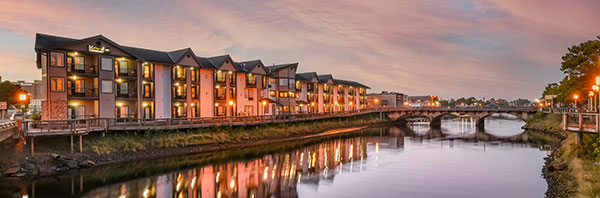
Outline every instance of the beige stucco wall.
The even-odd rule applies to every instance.
[[[214,99],[213,94],[214,96],[213,74],[213,70],[200,69],[200,105],[200,113],[201,117],[213,117],[214,115]]]

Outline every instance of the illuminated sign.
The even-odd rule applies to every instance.
[[[88,46],[88,50],[89,52],[100,53],[106,53],[110,52],[110,49],[103,46],[89,45]]]

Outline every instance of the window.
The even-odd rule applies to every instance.
[[[223,72],[219,70],[220,71],[215,72],[215,81],[219,83],[224,83],[225,81],[225,72]]]
[[[301,82],[300,81],[296,81],[296,86],[295,84],[296,88],[296,89],[300,90],[301,88]]]
[[[119,73],[123,74],[127,74],[129,69],[128,66],[128,62],[124,60],[122,60],[118,62]]]
[[[289,83],[289,88],[291,89],[295,89],[295,80],[293,79],[288,79]]]
[[[63,92],[64,90],[64,78],[60,77],[52,77],[51,80],[51,91],[56,92]]]
[[[119,118],[120,116],[120,118],[124,118],[128,117],[129,113],[129,106],[125,105],[124,105],[119,108],[120,112]]]
[[[289,97],[289,96],[288,92],[282,91],[279,92],[279,97],[281,98],[285,98]]]
[[[247,84],[250,85],[256,85],[256,75],[248,74],[246,80],[247,80]]]
[[[246,89],[245,88],[244,93],[245,98],[247,98],[251,100],[254,98],[253,95],[253,93],[251,89]]]
[[[231,71],[229,71],[229,75],[230,85],[235,86],[236,84],[236,79],[237,81],[236,77],[236,73]]]
[[[146,63],[143,67],[143,77],[146,78],[152,78],[152,72],[151,70],[152,66],[147,64]]]
[[[77,70],[82,70],[86,69],[84,67],[84,57],[82,56],[77,56],[75,57],[74,58],[74,69]]]
[[[112,71],[114,66],[113,63],[114,65],[113,59],[108,57],[102,57],[101,60],[101,69],[105,71]]]
[[[269,97],[275,97],[276,95],[275,91],[270,91],[269,93]]]
[[[85,81],[81,79],[79,80],[75,80],[75,93],[84,93]]]
[[[51,66],[62,67],[64,66],[64,53],[55,52],[51,52]]]
[[[278,82],[275,80],[277,79],[272,78],[269,78],[270,85],[271,84]]]
[[[215,96],[217,100],[225,100],[226,98],[225,94],[226,88],[226,87],[222,86],[224,87],[218,86],[220,87],[215,87]]]
[[[287,86],[288,84],[288,79],[279,79],[279,86]]]
[[[144,97],[149,98],[151,98],[152,97],[151,86],[152,88],[151,84],[145,84],[143,85],[144,93]]]
[[[190,69],[191,71],[191,78],[192,78],[191,80],[195,82],[199,81],[199,75],[198,75],[199,73],[197,69],[192,68]]]
[[[244,108],[244,112],[248,115],[253,115],[253,106],[249,105],[245,105]]]
[[[197,99],[198,97],[199,86],[197,85],[192,85],[191,94],[193,95],[191,95],[193,99]]]
[[[266,86],[267,82],[267,77],[266,76],[262,76],[262,86],[264,89],[267,85]]]
[[[101,83],[101,92],[104,93],[112,93],[113,88],[113,84],[112,80],[102,80]]]
[[[128,94],[128,82],[122,82],[121,84],[120,82],[119,89],[120,87],[119,93],[122,94]]]

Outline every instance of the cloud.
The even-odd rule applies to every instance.
[[[561,76],[559,69],[560,58],[569,46],[595,37],[600,27],[598,8],[600,3],[595,1],[561,2],[549,1],[469,0],[444,2],[423,0],[411,1],[380,0],[376,1],[348,0],[317,1],[269,0],[248,1],[240,0],[182,1],[113,1],[101,4],[78,1],[46,1],[42,2],[26,1],[0,2],[0,29],[8,30],[9,34],[0,34],[0,41],[23,36],[32,39],[35,31],[78,38],[102,34],[121,44],[164,50],[192,47],[198,55],[208,56],[229,53],[237,60],[260,59],[267,64],[287,62],[300,62],[300,71],[315,71],[319,73],[331,73],[337,78],[356,80],[373,87],[373,91],[388,90],[404,92],[411,95],[424,94],[438,94],[444,97],[474,96],[483,97],[536,98],[546,83],[559,80]],[[6,59],[0,59],[0,75],[6,75],[6,70],[20,64],[26,67],[34,67],[33,55],[23,53],[13,57],[9,66]],[[8,44],[16,48],[20,44],[32,46],[33,40]],[[38,73],[28,72],[23,77],[40,78]],[[0,48],[0,54],[9,51],[11,47]]]

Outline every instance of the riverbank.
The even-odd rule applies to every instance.
[[[543,170],[543,174],[548,183],[547,197],[600,197],[600,165],[597,164],[597,157],[593,151],[598,148],[600,144],[594,145],[594,141],[600,141],[596,135],[591,134],[583,135],[582,142],[577,144],[578,139],[576,134],[563,131],[561,127],[562,119],[560,115],[538,113],[531,119],[527,123],[523,128],[540,132],[547,135],[549,139],[558,138],[561,140],[559,145],[555,148],[550,156],[546,158],[546,164]]]
[[[101,166],[110,164],[168,157],[196,153],[211,152],[229,149],[236,149],[254,146],[326,136],[357,130],[366,127],[384,124],[390,121],[380,120],[378,115],[364,115],[358,117],[317,121],[270,125],[255,127],[238,127],[210,128],[185,131],[161,131],[129,132],[116,132],[104,134],[95,134],[84,137],[84,152],[71,154],[65,145],[70,140],[51,138],[40,140],[36,139],[36,153],[34,157],[30,157],[23,145],[14,145],[11,151],[14,155],[6,156],[0,165],[0,170],[7,176],[13,176],[30,178],[43,177],[64,174],[95,166]]]

